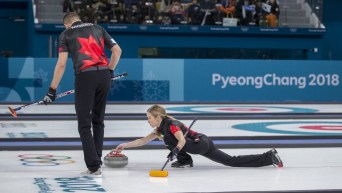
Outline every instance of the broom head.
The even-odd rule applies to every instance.
[[[152,177],[167,177],[168,175],[168,171],[164,170],[150,170],[149,176],[150,175]]]
[[[17,117],[17,114],[15,110],[10,107],[8,107],[9,111],[11,112],[12,116]]]

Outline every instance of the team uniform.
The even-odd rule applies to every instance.
[[[111,84],[111,74],[109,70],[107,57],[104,51],[104,47],[110,49],[117,44],[110,35],[101,27],[94,24],[77,21],[68,29],[64,30],[61,34],[59,39],[60,41],[59,52],[68,52],[71,54],[75,73],[75,106],[78,122],[78,131],[81,139],[85,162],[87,167],[91,171],[95,171],[101,167],[102,163],[101,159],[102,155],[104,132],[104,119],[106,103],[108,94]]]
[[[177,156],[177,160],[179,166],[187,165],[191,167],[193,166],[193,162],[191,156],[186,153],[195,154],[199,154],[209,159],[227,166],[238,167],[259,167],[273,165],[280,167],[283,166],[281,161],[275,149],[273,149],[265,153],[252,155],[231,156],[220,150],[215,146],[213,142],[209,137],[204,134],[198,133],[196,131],[190,130],[185,137],[186,141],[185,145],[180,151]],[[173,120],[168,118],[164,118],[161,123],[159,127],[157,128],[158,132],[162,134],[164,142],[170,150],[174,149],[177,146],[178,142],[177,138],[174,136],[174,132],[181,131],[184,135],[188,129],[184,124],[177,120]],[[172,166],[177,168],[177,165]]]

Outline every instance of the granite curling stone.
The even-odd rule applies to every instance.
[[[118,168],[125,167],[128,163],[128,157],[123,154],[117,153],[108,153],[104,158],[104,165],[111,168]]]

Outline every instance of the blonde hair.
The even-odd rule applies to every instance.
[[[167,115],[165,108],[159,105],[153,105],[146,111],[149,113],[154,117],[160,116],[162,119],[167,118],[174,120],[177,120],[174,117]],[[159,139],[162,139],[162,135],[156,128],[154,133],[155,133]]]

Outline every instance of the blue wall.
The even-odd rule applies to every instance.
[[[333,101],[342,102],[342,92],[339,80],[341,76],[341,64],[338,60],[342,60],[342,14],[339,9],[342,5],[342,1],[338,0],[324,1],[324,23],[326,27],[326,32],[310,33],[303,33],[298,29],[286,29],[278,28],[278,32],[272,32],[258,33],[259,28],[233,28],[227,33],[206,27],[200,28],[195,32],[181,27],[177,33],[173,30],[161,32],[152,27],[144,33],[139,29],[111,30],[105,25],[123,49],[123,59],[118,66],[117,73],[129,72],[129,77],[121,81],[117,81],[109,98],[114,101],[202,101],[257,102],[310,101],[329,102]],[[44,95],[51,80],[57,54],[55,44],[62,29],[49,31],[49,30],[34,28],[31,0],[0,0],[0,25],[2,29],[0,33],[0,51],[13,50],[13,58],[8,59],[0,58],[0,100],[16,102],[40,100]],[[173,60],[161,59],[136,59],[140,47],[184,48],[192,47],[205,48],[253,48],[276,49],[307,49],[307,61],[251,60],[203,60],[177,59]],[[274,74],[284,77],[292,77],[300,83],[305,80],[305,89],[298,85],[271,85],[258,88],[254,85],[241,86],[234,82],[234,77],[242,81],[247,77],[255,77],[251,80],[270,79],[269,74]],[[73,76],[71,65],[69,60],[68,72],[59,88],[59,93],[73,88]],[[49,54],[49,41],[53,43],[52,58],[47,58]],[[61,101],[73,101],[73,96],[62,98]],[[226,80],[232,81],[230,86],[224,86]],[[318,52],[313,52],[311,48],[318,48]],[[24,18],[24,20],[13,20],[13,18]],[[281,30],[291,30],[285,33]],[[280,80],[287,82],[286,78]],[[250,31],[242,35],[246,30]]]
[[[128,71],[129,76],[121,80],[115,81],[109,97],[109,101],[162,101],[181,102],[185,101],[214,102],[337,102],[342,102],[342,87],[340,79],[342,75],[342,61],[302,61],[270,60],[266,61],[260,60],[230,60],[158,59],[122,59],[114,72],[120,74]],[[46,93],[53,75],[56,59],[40,58],[11,58],[1,60],[5,65],[0,74],[0,100],[8,102],[36,101],[41,100]],[[58,94],[73,89],[74,77],[71,61],[69,59],[65,74],[58,88]],[[59,99],[59,101],[73,101],[73,95]]]
[[[33,23],[31,15],[32,15],[32,4],[28,1],[23,0],[21,1],[15,0],[9,1],[0,0],[0,24],[1,28],[0,33],[0,51],[8,51],[6,50],[12,51],[12,56],[23,56],[25,57],[30,55],[31,46],[30,41],[32,34],[33,29],[32,27]]]
[[[324,23],[327,28],[326,33],[317,36],[305,34],[300,34],[268,33],[264,34],[260,33],[246,33],[244,36],[243,33],[232,33],[232,27],[229,32],[220,34],[212,32],[200,32],[178,33],[173,30],[167,33],[160,33],[152,29],[145,33],[140,30],[132,31],[113,29],[111,33],[115,39],[119,42],[124,51],[123,58],[138,58],[138,49],[142,47],[153,47],[172,48],[177,49],[178,47],[217,48],[234,48],[287,49],[303,49],[307,50],[307,59],[312,60],[340,60],[342,57],[340,54],[342,51],[341,45],[337,42],[342,42],[341,31],[342,16],[338,8],[342,6],[342,1],[338,0],[324,1],[324,11],[323,9]],[[31,1],[27,0],[18,0],[14,1],[6,0],[0,0],[1,14],[6,16],[7,15],[23,16],[27,19],[22,23],[17,22],[0,20],[0,26],[7,26],[6,30],[2,30],[0,41],[0,51],[8,49],[13,51],[13,57],[25,57],[29,56],[36,57],[53,57],[57,56],[56,44],[59,34],[62,29],[51,31],[36,30],[33,22]],[[13,38],[17,38],[23,44],[13,44]],[[52,54],[49,53],[49,41],[52,41]],[[3,8],[3,5],[11,6],[11,9]],[[312,48],[318,48],[318,52],[312,52]],[[243,32],[247,28],[236,28]],[[29,9],[22,9],[26,4]],[[12,6],[20,4],[22,6]],[[139,29],[139,25],[134,27]],[[254,30],[250,28],[246,30]]]
[[[331,60],[342,60],[342,26],[342,13],[340,9],[342,6],[342,1],[340,0],[325,0],[324,3],[323,19],[327,29],[326,33],[323,40],[324,50],[324,59]]]
[[[183,26],[168,27],[162,26],[144,26],[144,28],[140,28],[136,25],[114,25],[104,25],[103,27],[109,32],[120,45],[124,51],[122,57],[127,58],[139,58],[138,52],[139,48],[169,48],[173,49],[184,48],[216,48],[247,49],[267,49],[290,50],[302,50],[306,52],[305,59],[318,60],[323,58],[322,52],[323,48],[322,37],[326,30],[318,29],[301,29],[279,28],[240,27],[233,27],[229,28],[225,27],[201,26],[203,27]],[[63,29],[63,25],[50,24],[37,24],[36,31],[35,41],[41,42],[40,46],[35,46],[34,51],[35,55],[39,57],[46,57],[48,54],[48,44],[50,36],[53,40],[53,42],[57,42],[60,33]],[[311,52],[315,47],[319,52]],[[57,47],[53,51],[57,56]]]

